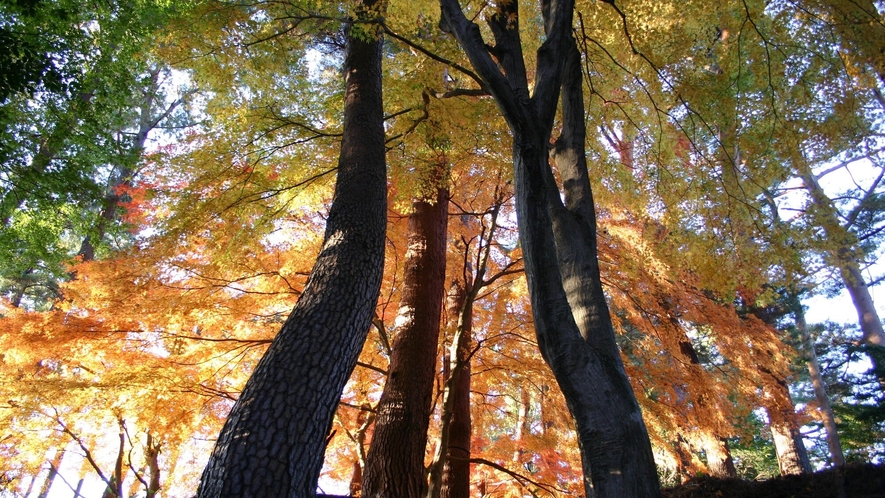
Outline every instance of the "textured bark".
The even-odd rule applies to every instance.
[[[386,173],[381,88],[381,39],[367,40],[348,34],[344,66],[345,86],[344,128],[335,191],[327,222],[324,243],[307,284],[291,314],[257,366],[226,421],[201,480],[198,496],[222,498],[272,496],[293,498],[314,496],[322,464],[325,444],[343,388],[352,371],[368,331],[379,292],[383,267],[386,220]],[[375,2],[364,4],[371,9]]]
[[[454,296],[450,295],[450,315],[459,317],[455,326],[457,328],[459,323],[463,324],[457,347],[457,361],[462,367],[449,395],[453,397],[448,440],[440,490],[440,498],[470,498],[470,465],[469,461],[471,448],[472,426],[470,407],[471,368],[470,355],[472,339],[472,299],[468,302],[464,287],[457,285]]]
[[[397,319],[388,378],[377,407],[377,418],[363,478],[363,497],[417,497],[422,495],[426,488],[424,461],[427,433],[431,409],[442,307],[445,290],[446,240],[448,191],[440,186],[435,199],[413,201],[408,226],[408,250],[406,256],[402,296]],[[431,180],[436,183],[443,181],[446,164],[439,162]]]
[[[814,346],[814,342],[808,329],[802,305],[797,295],[793,294],[791,297],[796,326],[803,344],[807,366],[818,404],[818,412],[826,431],[826,438],[831,458],[833,464],[839,466],[845,465],[845,461],[841,446],[840,438],[837,429],[834,414],[829,401],[824,380],[821,374],[819,363]]]
[[[584,128],[580,60],[571,32],[573,1],[541,2],[548,36],[538,52],[538,63],[533,94],[530,98],[519,38],[517,2],[498,3],[498,12],[488,20],[496,41],[492,50],[498,63],[490,57],[477,26],[466,19],[456,1],[441,0],[443,26],[454,34],[502,112],[512,131],[518,222],[536,333],[541,353],[553,371],[577,426],[587,496],[652,497],[660,494],[657,474],[645,425],[621,361],[600,280],[596,249],[596,221],[584,155]],[[560,85],[563,89],[563,133],[554,152],[564,185],[566,206],[562,202],[548,162],[548,149]]]

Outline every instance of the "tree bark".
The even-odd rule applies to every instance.
[[[812,471],[811,466],[795,414],[795,409],[791,399],[786,381],[780,378],[762,366],[760,370],[767,378],[764,386],[766,403],[765,409],[768,415],[770,428],[781,475],[795,475],[808,473]]]
[[[837,429],[834,414],[830,404],[824,380],[821,374],[819,363],[815,350],[813,341],[806,322],[803,308],[798,296],[794,293],[791,297],[793,311],[797,329],[804,347],[807,366],[818,404],[818,412],[826,431],[826,438],[832,463],[837,466],[845,466],[845,461],[841,446],[840,438]]]
[[[445,289],[446,243],[448,191],[440,185],[434,200],[415,199],[408,224],[408,247],[400,308],[396,319],[397,329],[393,344],[388,378],[378,404],[374,433],[367,457],[367,465],[363,478],[363,495],[367,497],[419,497],[426,491],[424,461],[434,382],[442,307]],[[430,181],[438,185],[444,181],[446,165],[442,157],[431,174]]]
[[[586,496],[651,497],[660,495],[658,479],[646,428],[615,343],[614,333],[600,281],[596,249],[596,221],[584,155],[584,127],[580,59],[571,32],[573,1],[541,1],[548,37],[539,49],[534,94],[530,98],[518,27],[518,2],[500,3],[489,22],[497,44],[488,50],[476,25],[467,20],[456,1],[441,0],[442,25],[454,34],[502,112],[512,131],[518,222],[536,332],[541,353],[554,372],[576,424],[583,465]],[[567,206],[563,204],[548,161],[548,149],[560,85],[563,89],[563,135],[557,143],[557,163],[562,174]],[[497,63],[488,54],[493,51]]]
[[[471,449],[472,425],[470,406],[471,367],[470,354],[472,339],[472,316],[473,298],[468,301],[465,287],[458,284],[454,290],[457,295],[450,299],[451,314],[457,317],[455,328],[461,324],[462,330],[457,347],[457,363],[462,366],[450,394],[453,398],[449,434],[444,463],[440,493],[440,498],[470,498],[470,465],[469,461]],[[472,298],[476,293],[470,293]]]
[[[737,477],[737,474],[733,459],[726,439],[713,434],[707,433],[704,438],[704,448],[707,459],[707,466],[711,476],[723,478],[730,478]]]
[[[335,192],[327,222],[324,243],[307,284],[291,314],[257,366],[226,421],[200,482],[199,498],[222,498],[276,496],[293,498],[314,496],[327,438],[343,387],[352,372],[368,331],[379,292],[383,269],[386,220],[386,173],[381,86],[381,38],[372,38],[370,24],[361,23],[359,36],[348,28],[344,67],[345,87],[344,127]],[[384,3],[369,0],[359,5],[359,16],[367,21],[376,17]]]
[[[154,498],[159,493],[160,487],[160,475],[159,456],[161,449],[160,442],[156,440],[149,431],[147,437],[145,453],[145,458],[148,470],[148,483],[146,487],[146,498]]]
[[[868,345],[885,347],[885,331],[864,278],[858,265],[859,257],[855,244],[854,236],[839,223],[832,201],[826,194],[811,171],[807,169],[800,172],[804,188],[808,191],[814,210],[827,237],[827,241],[835,245],[831,252],[828,263],[838,269],[844,284],[850,295],[857,312],[859,324],[862,332],[862,341]]]
[[[121,418],[118,422],[120,426],[119,431],[119,441],[117,457],[115,463],[112,474],[109,480],[106,484],[106,488],[101,498],[123,498],[123,464],[125,440],[124,422]]]

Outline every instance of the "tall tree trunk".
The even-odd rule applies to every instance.
[[[378,404],[374,433],[367,457],[367,464],[363,478],[363,494],[367,497],[419,497],[426,491],[424,463],[428,427],[431,410],[442,306],[445,292],[446,242],[448,191],[439,185],[435,199],[418,199],[413,201],[408,224],[408,250],[406,256],[402,296],[396,321],[398,325],[393,344],[388,378]],[[429,181],[437,185],[444,181],[446,166],[444,157],[439,159]]]
[[[440,417],[439,442],[428,471],[429,486],[425,497],[430,498],[469,496],[470,467],[469,463],[471,436],[470,391],[472,327],[473,306],[479,295],[480,290],[507,272],[506,269],[486,280],[487,264],[491,253],[492,243],[497,227],[497,219],[505,199],[496,187],[494,204],[491,210],[491,222],[485,235],[479,237],[476,256],[477,266],[475,272],[471,261],[469,243],[464,249],[465,253],[464,282],[453,281],[447,304],[448,315],[453,318],[454,333],[444,371],[443,401]]]
[[[499,3],[489,22],[496,41],[493,60],[477,26],[466,19],[456,0],[441,0],[442,25],[454,34],[505,117],[512,131],[518,222],[536,332],[541,353],[553,371],[575,421],[582,458],[586,496],[651,497],[661,494],[646,427],[621,360],[600,279],[596,250],[596,221],[584,152],[584,122],[580,57],[571,34],[574,2],[541,0],[547,36],[539,51],[533,96],[529,92],[519,35],[517,2]],[[560,86],[563,90],[563,134],[554,151],[566,194],[564,206],[548,161],[548,150]]]
[[[525,447],[530,433],[529,426],[530,405],[531,401],[528,389],[523,384],[520,388],[520,399],[517,408],[517,421],[515,429],[515,443],[516,448],[513,457],[514,463],[521,465],[525,464],[524,457],[528,453]]]
[[[386,219],[386,173],[381,86],[381,38],[366,39],[366,29],[357,37],[348,29],[344,66],[345,88],[344,126],[335,192],[328,218],[323,247],[297,304],[251,376],[223,428],[200,482],[198,497],[230,498],[251,496],[308,497],[315,494],[327,438],[343,387],[352,372],[371,323],[383,272]],[[367,20],[377,18],[384,2],[372,0],[358,4],[359,17]]]
[[[800,172],[804,187],[808,192],[816,215],[827,236],[827,240],[836,246],[829,256],[828,263],[838,269],[844,284],[850,295],[857,312],[859,324],[862,332],[862,340],[865,344],[885,347],[885,331],[864,278],[858,265],[860,254],[855,247],[856,241],[854,236],[839,223],[832,201],[826,194],[811,171],[807,168]]]
[[[686,365],[696,383],[688,383],[679,387],[685,390],[686,397],[690,391],[694,396],[694,404],[692,408],[697,418],[686,422],[692,427],[681,427],[697,432],[695,440],[700,442],[706,456],[708,473],[716,477],[736,477],[736,469],[726,440],[717,429],[723,425],[720,408],[715,404],[716,395],[711,393],[710,382],[710,374],[704,370],[694,345],[679,320],[678,312],[666,296],[661,296],[658,301],[669,317],[670,328],[678,341],[679,349],[678,355],[681,359],[680,363]]]
[[[826,438],[832,463],[837,466],[843,466],[845,462],[840,439],[837,429],[834,414],[829,401],[825,383],[821,374],[819,363],[814,346],[814,342],[808,329],[803,308],[798,296],[794,292],[790,297],[797,329],[803,344],[807,366],[818,404],[818,411],[826,431]]]
[[[469,461],[471,449],[472,423],[470,408],[471,365],[470,354],[472,339],[472,315],[473,299],[467,300],[468,294],[464,286],[455,284],[450,295],[449,308],[453,312],[449,315],[458,317],[454,328],[463,327],[457,347],[457,363],[462,366],[450,394],[453,398],[448,441],[440,491],[440,498],[470,498],[470,465]],[[469,293],[472,298],[476,293]]]

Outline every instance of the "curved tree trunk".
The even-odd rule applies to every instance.
[[[425,450],[431,409],[443,298],[445,293],[446,242],[448,191],[439,186],[435,200],[414,200],[408,226],[408,244],[402,294],[388,377],[377,408],[377,418],[363,478],[363,497],[418,497],[424,493],[426,486],[424,467]],[[438,184],[444,180],[446,164],[441,159],[432,175],[431,182]]]
[[[539,50],[534,92],[530,97],[519,34],[517,2],[499,3],[489,23],[496,41],[493,60],[477,26],[467,20],[456,1],[441,0],[442,25],[453,33],[500,108],[512,131],[518,222],[536,333],[541,353],[553,371],[575,421],[582,458],[586,496],[651,497],[660,495],[658,478],[644,421],[622,364],[599,275],[596,247],[596,222],[584,154],[584,122],[580,58],[572,35],[573,1],[541,1],[548,36]],[[558,141],[555,153],[564,186],[567,205],[563,204],[547,158],[560,85],[563,89],[563,135]]]
[[[352,372],[370,326],[381,283],[386,223],[386,171],[381,91],[381,40],[352,36],[348,30],[344,67],[345,83],[344,131],[338,167],[336,188],[327,223],[324,244],[304,290],[289,317],[256,368],[227,419],[201,479],[198,497],[232,498],[252,496],[309,497],[315,494],[327,438],[343,387]],[[382,2],[368,1],[360,5],[362,18],[375,17]]]

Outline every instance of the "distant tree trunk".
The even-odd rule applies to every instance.
[[[350,496],[354,497],[358,497],[362,496],[362,466],[360,460],[355,460],[353,464],[353,470],[350,484],[349,488]]]
[[[804,188],[808,191],[815,214],[820,221],[820,226],[824,228],[828,240],[837,246],[828,259],[828,263],[837,269],[857,311],[859,324],[862,332],[862,340],[865,344],[885,347],[885,331],[864,278],[858,265],[860,253],[854,246],[856,242],[853,235],[840,224],[831,200],[826,194],[811,171],[807,168],[800,172]]]
[[[679,335],[679,353],[692,372],[694,378],[703,380],[697,385],[684,386],[686,390],[696,393],[695,410],[698,414],[698,435],[707,460],[707,469],[710,475],[717,477],[736,477],[736,469],[725,438],[721,434],[717,434],[716,427],[720,422],[714,418],[719,415],[717,406],[711,406],[711,396],[707,383],[711,375],[704,370],[694,345],[679,322],[676,312],[667,299],[661,299],[660,303],[667,311],[670,316],[670,323],[675,333]]]
[[[381,85],[381,39],[365,39],[365,31],[354,37],[348,29],[344,64],[345,90],[344,126],[335,192],[328,217],[323,246],[309,280],[291,314],[257,366],[226,421],[200,482],[198,497],[230,498],[271,495],[292,498],[303,498],[315,495],[327,438],[343,388],[352,371],[371,324],[383,272],[386,219],[386,174]],[[375,19],[384,3],[371,0],[357,4],[360,19]]]
[[[466,18],[457,1],[441,0],[442,26],[454,34],[509,124],[513,138],[517,217],[536,333],[541,354],[552,369],[575,421],[584,472],[584,486],[587,497],[652,497],[660,495],[657,473],[645,424],[621,360],[600,279],[597,256],[595,211],[589,182],[584,149],[585,129],[580,56],[571,33],[574,3],[541,1],[547,37],[538,51],[534,90],[530,96],[519,35],[517,2],[498,2],[495,13],[487,18],[496,43],[490,48],[483,40],[479,28]],[[562,86],[563,132],[553,150],[564,188],[565,206],[548,161],[549,147],[560,88]]]
[[[104,492],[102,498],[123,498],[123,464],[125,444],[124,422],[121,418],[118,422],[120,423],[119,435],[119,442],[117,456],[112,474],[110,477]]]
[[[759,367],[760,372],[766,377],[763,387],[766,402],[764,407],[768,415],[770,428],[781,475],[796,475],[812,472],[811,466],[796,417],[793,403],[791,399],[786,381],[764,367]]]
[[[150,71],[148,80],[149,84],[141,90],[142,98],[139,109],[138,129],[128,153],[128,157],[124,157],[120,163],[116,165],[107,186],[106,194],[97,223],[93,232],[84,237],[78,255],[85,261],[95,260],[95,247],[102,241],[109,225],[119,218],[119,205],[123,200],[119,192],[121,188],[131,186],[136,171],[135,167],[144,150],[149,134],[181,104],[182,100],[177,100],[164,109],[158,109],[158,94],[160,87],[160,67],[155,67]]]
[[[429,486],[426,494],[426,498],[455,497],[469,497],[470,479],[470,466],[469,461],[471,442],[470,385],[473,307],[481,289],[509,271],[510,264],[500,273],[486,279],[487,265],[497,225],[497,221],[504,198],[496,187],[494,206],[491,210],[491,223],[478,240],[476,258],[477,265],[475,271],[471,262],[469,245],[463,248],[465,252],[464,282],[457,278],[452,284],[447,301],[449,324],[454,331],[444,370],[443,400],[440,416],[439,442],[428,471]]]
[[[428,427],[431,411],[441,316],[445,287],[446,243],[448,191],[440,186],[434,199],[417,199],[413,201],[408,226],[408,247],[400,308],[396,319],[397,329],[393,344],[388,378],[377,407],[377,415],[373,437],[367,456],[367,466],[364,472],[362,490],[366,497],[419,497],[427,490],[424,463]],[[430,178],[431,184],[440,185],[444,181],[446,165],[441,157]]]
[[[47,476],[42,482],[40,490],[38,494],[38,498],[46,498],[56,477],[57,477],[59,468],[64,454],[64,450],[58,450],[56,453],[51,462],[49,462],[49,470]],[[29,496],[29,492],[24,495]]]
[[[457,381],[453,386],[451,393],[453,400],[449,434],[440,492],[440,498],[470,498],[470,465],[469,461],[471,449],[472,425],[470,405],[471,368],[470,353],[472,338],[472,298],[468,304],[466,289],[461,285],[454,285],[449,302],[450,316],[457,316],[454,329],[463,323],[463,328],[457,347],[458,363],[462,365]]]
[[[682,434],[677,434],[676,440],[672,443],[674,456],[676,461],[676,473],[681,482],[685,482],[692,478],[696,477],[699,473],[700,463],[692,450],[688,441],[684,438]]]
[[[820,371],[820,368],[813,341],[806,322],[803,308],[798,296],[794,292],[791,297],[793,311],[797,329],[803,344],[807,366],[818,404],[818,411],[826,431],[826,438],[832,463],[837,466],[843,466],[845,462],[837,429],[834,414],[826,390],[826,386]]]
[[[517,421],[514,435],[516,446],[513,457],[514,462],[520,465],[525,464],[524,458],[527,453],[526,447],[527,439],[530,433],[529,426],[530,405],[531,401],[528,389],[524,385],[520,387],[520,399],[517,408]]]
[[[721,478],[736,477],[737,474],[733,459],[726,439],[712,434],[705,434],[704,441],[705,441],[704,448],[707,459],[707,465],[710,475]]]
[[[159,493],[160,487],[160,475],[159,456],[161,449],[161,445],[153,436],[149,431],[147,437],[145,453],[145,458],[148,470],[148,483],[146,489],[146,498],[153,498]]]

